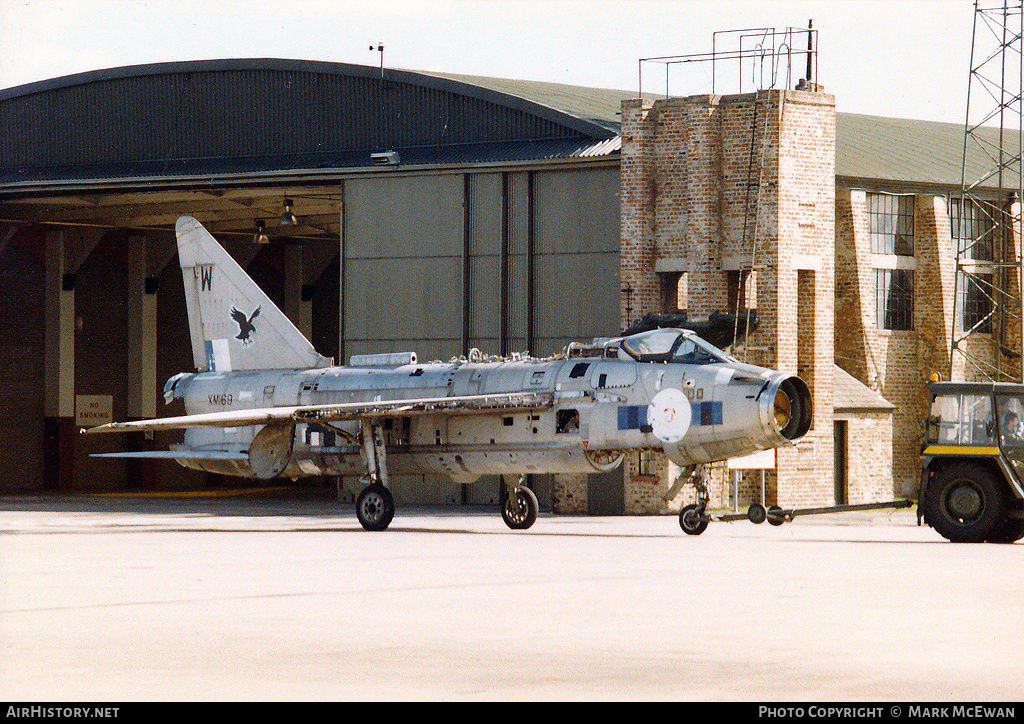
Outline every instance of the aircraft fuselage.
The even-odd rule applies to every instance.
[[[787,375],[729,360],[702,364],[639,361],[605,356],[626,354],[611,343],[595,356],[548,360],[524,359],[489,362],[467,362],[331,367],[307,370],[268,370],[194,374],[175,381],[174,397],[183,397],[187,415],[269,407],[335,405],[397,399],[438,398],[505,393],[541,393],[548,402],[533,409],[511,409],[505,414],[444,413],[389,417],[381,422],[389,472],[396,474],[438,474],[466,484],[482,475],[540,473],[595,473],[615,469],[627,449],[662,449],[679,465],[699,464],[747,454],[787,442],[774,416],[776,396]],[[295,424],[290,459],[282,475],[294,478],[313,475],[355,475],[366,470],[358,419],[323,424],[310,422]],[[211,472],[256,477],[246,455],[260,426],[198,427],[187,429],[181,451],[239,453],[235,458],[178,458],[186,466]],[[652,405],[658,399],[678,408],[674,435],[653,429]]]

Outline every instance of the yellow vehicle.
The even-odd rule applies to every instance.
[[[1024,538],[1024,385],[988,382],[927,382],[931,402],[921,457],[922,469],[918,503],[918,517],[951,542],[1011,542]]]

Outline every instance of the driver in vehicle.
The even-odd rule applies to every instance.
[[[1009,444],[1015,446],[1020,446],[1024,445],[1024,427],[1021,422],[1019,415],[1015,412],[1011,410],[1006,412],[1003,417],[1003,422],[1002,433],[1004,444]]]

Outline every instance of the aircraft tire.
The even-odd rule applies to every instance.
[[[995,479],[989,470],[977,464],[966,462],[959,462],[940,469],[929,483],[922,502],[923,519],[942,536],[953,542],[979,543],[1000,535],[1006,520],[1005,486]]]
[[[366,486],[359,495],[356,502],[356,512],[358,520],[364,529],[371,531],[379,531],[384,530],[388,527],[394,516],[395,506],[392,494],[386,487],[378,483]]]
[[[766,513],[769,524],[776,526],[780,526],[786,521],[782,510],[779,506],[773,505],[768,507]]]
[[[685,533],[689,535],[700,535],[707,528],[709,521],[702,518],[699,512],[698,506],[693,503],[682,508],[679,515],[679,522],[680,526]]]
[[[539,507],[538,501],[533,491],[524,486],[517,488],[517,496],[505,495],[501,505],[501,514],[504,521],[509,528],[515,530],[524,530],[530,528],[536,520]]]

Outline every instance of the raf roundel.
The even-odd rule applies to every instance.
[[[648,410],[648,422],[651,426],[653,434],[660,440],[667,443],[675,443],[679,441],[686,435],[691,421],[691,408],[689,400],[682,391],[672,388],[666,388],[657,393],[653,398]]]

